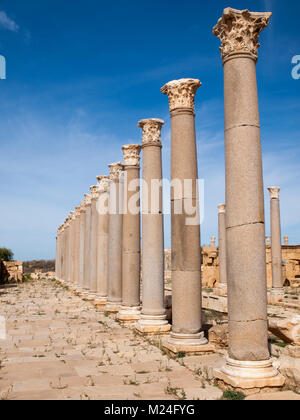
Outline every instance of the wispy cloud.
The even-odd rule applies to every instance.
[[[0,28],[1,28],[14,32],[18,32],[19,30],[19,26],[15,21],[8,17],[8,16],[5,11],[0,11]]]

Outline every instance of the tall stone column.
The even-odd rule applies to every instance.
[[[65,240],[65,270],[64,283],[68,284],[69,280],[70,264],[70,250],[69,246],[70,240],[70,216],[68,216],[66,220]]]
[[[85,235],[84,244],[85,242],[84,251],[84,270],[83,287],[85,290],[84,296],[88,296],[90,289],[90,266],[91,232],[91,197],[89,194],[85,194]]]
[[[124,196],[123,234],[122,263],[122,305],[117,317],[121,321],[133,322],[140,318],[140,184],[140,156],[141,146],[137,145],[127,145],[122,147],[124,158],[125,177]]]
[[[166,311],[164,305],[164,235],[163,212],[162,183],[162,152],[161,131],[164,121],[159,119],[147,119],[139,122],[138,127],[142,128],[143,135],[142,139],[143,161],[143,190],[142,233],[142,276],[143,284],[142,313],[141,318],[136,325],[136,329],[145,334],[157,334],[169,332],[171,328],[166,318]]]
[[[284,236],[284,244],[285,246],[289,246],[289,237],[288,236]]]
[[[78,291],[79,293],[83,291],[84,287],[84,280],[85,252],[85,220],[86,222],[85,213],[86,210],[85,205],[85,201],[81,201],[80,206],[80,215],[79,236],[79,280]]]
[[[65,224],[64,222],[61,226],[60,241],[60,271],[59,280],[60,282],[63,280],[64,272],[64,236],[65,238],[64,232],[65,228]]]
[[[201,82],[197,79],[181,79],[169,82],[161,89],[162,93],[168,95],[171,115],[171,179],[174,186],[171,192],[171,221],[172,243],[172,314],[173,324],[170,338],[164,342],[164,346],[173,353],[186,352],[194,353],[211,351],[213,346],[209,346],[202,330],[201,263],[200,234],[200,225],[198,195],[197,183],[198,177],[197,154],[195,127],[194,99]],[[175,187],[176,184],[180,184],[181,188]],[[188,189],[187,183],[191,184]]]
[[[100,309],[104,309],[107,302],[108,288],[108,230],[109,216],[108,212],[109,196],[109,176],[97,176],[98,186],[98,197],[96,206],[97,212],[97,296],[93,303]]]
[[[73,276],[74,290],[77,290],[79,282],[79,250],[80,240],[79,236],[80,232],[80,209],[81,209],[78,205],[75,209],[74,233],[74,259]]]
[[[74,261],[75,255],[74,251],[75,251],[74,247],[74,243],[75,223],[75,213],[73,210],[70,214],[70,218],[69,237],[69,268],[70,266],[68,282],[71,287],[73,285],[74,267]]]
[[[224,67],[225,125],[226,191],[226,226],[229,328],[229,356],[225,367],[216,373],[220,380],[234,387],[241,388],[262,388],[282,385],[283,380],[272,365],[268,345],[267,294],[264,204],[261,146],[256,71],[258,40],[260,32],[268,25],[271,13],[255,13],[227,8],[212,32],[221,39],[221,51]]]
[[[115,313],[119,312],[122,302],[122,240],[123,218],[123,204],[124,196],[122,175],[124,168],[123,163],[119,162],[109,165],[110,171],[110,184],[109,213],[109,226],[108,257],[108,297],[105,311]]]
[[[97,238],[98,220],[97,207],[96,209],[97,204],[98,194],[98,186],[90,186],[91,196],[91,212],[90,245],[90,260],[89,264],[90,286],[90,293],[88,297],[88,300],[94,301],[96,297],[98,280],[97,277]]]
[[[281,235],[280,208],[279,196],[280,188],[278,187],[269,187],[268,190],[270,194],[270,205],[271,227],[271,245],[272,267],[272,282],[271,297],[272,303],[276,303],[284,298],[284,292],[282,278],[282,258]]]
[[[227,292],[227,279],[226,256],[226,205],[221,203],[218,207],[218,225],[219,259],[219,284],[218,288],[222,291]]]

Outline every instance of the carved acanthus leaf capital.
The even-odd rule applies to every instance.
[[[190,109],[194,111],[195,105],[195,96],[198,89],[202,84],[199,79],[180,79],[178,80],[174,80],[168,83],[161,88],[161,92],[166,95],[168,95],[170,108],[171,112],[177,109],[183,108],[184,109]]]
[[[121,175],[124,170],[124,166],[122,162],[116,162],[118,163],[113,163],[107,166],[110,168],[110,180],[115,181],[119,180]]]
[[[152,119],[146,119],[142,120],[138,123],[138,127],[142,128],[143,134],[142,141],[142,145],[144,146],[149,144],[153,145],[157,145],[161,146],[161,130],[164,123],[164,121],[160,119],[156,119],[154,118]]]
[[[81,216],[80,215],[81,207],[80,206],[76,206],[75,209],[76,218],[77,217]]]
[[[89,194],[84,194],[85,200],[85,205],[90,205],[91,203],[91,195]]]
[[[99,195],[99,191],[98,186],[92,186],[90,187],[91,195],[91,199],[93,200],[97,199]]]
[[[269,187],[268,190],[270,194],[270,198],[273,199],[279,199],[279,197],[280,187]]]
[[[97,176],[98,186],[98,193],[100,194],[108,191],[109,188],[110,176]]]
[[[223,61],[229,55],[233,53],[250,53],[257,60],[258,48],[260,47],[259,40],[259,36],[262,30],[268,26],[272,13],[268,12],[258,13],[260,12],[250,12],[247,10],[238,10],[230,8],[224,9],[222,18],[220,18],[217,24],[213,29],[213,34],[220,38],[222,46],[220,48]]]
[[[122,147],[122,149],[124,157],[124,164],[127,166],[139,166],[140,164],[140,158],[141,146],[136,144],[132,144],[130,145],[126,145]]]

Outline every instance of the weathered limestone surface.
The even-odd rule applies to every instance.
[[[88,303],[52,282],[41,281],[20,285],[18,289],[8,289],[6,294],[0,293],[0,304],[3,309],[2,313],[7,319],[7,341],[0,340],[1,373],[0,378],[0,399],[15,400],[153,400],[175,400],[180,398],[205,400],[222,398],[222,391],[212,386],[192,370],[181,365],[178,361],[170,359],[160,351],[158,347],[152,345],[142,337],[138,337],[130,330],[121,326]]]
[[[108,210],[109,202],[109,176],[97,176],[98,184],[98,200],[96,205],[97,217],[98,218],[97,223],[97,297],[96,301],[99,306],[104,308],[107,302],[108,286],[108,252],[109,240],[108,236],[109,224],[109,214]]]
[[[6,281],[11,281],[13,280],[18,282],[22,282],[23,280],[23,262],[19,261],[7,262],[0,260],[0,283]]]
[[[271,13],[255,13],[227,8],[212,32],[221,39],[221,51],[224,69],[225,125],[226,194],[226,226],[229,324],[229,355],[226,365],[216,373],[220,380],[236,388],[261,388],[271,386],[283,386],[284,380],[272,366],[268,345],[267,304],[266,269],[265,236],[264,204],[260,125],[256,73],[256,65],[259,33],[268,25]]]
[[[91,238],[91,197],[89,194],[85,194],[85,234],[84,241],[85,245],[84,250],[84,271],[83,284],[84,290],[85,288],[88,294],[88,292],[90,288],[90,262],[91,264],[90,255],[91,248],[90,250]]]
[[[219,248],[218,252],[219,256],[219,288],[227,290],[227,269],[226,258],[227,260],[226,253],[226,205],[221,203],[218,207],[218,221],[219,243]]]
[[[268,188],[270,195],[270,201],[271,223],[271,241],[272,275],[272,288],[271,293],[275,301],[282,299],[284,294],[282,278],[282,259],[281,236],[280,211],[279,200],[279,195],[280,187],[271,187]]]
[[[124,156],[125,179],[124,194],[123,236],[122,261],[122,305],[117,318],[121,321],[133,322],[140,318],[140,179],[140,156],[141,146],[137,145],[127,145],[122,148]]]
[[[171,197],[172,264],[173,312],[173,322],[171,336],[164,344],[167,349],[175,353],[183,351],[194,352],[209,351],[209,347],[202,331],[201,308],[201,261],[200,238],[200,225],[197,184],[198,175],[194,112],[194,104],[196,92],[201,85],[200,81],[196,79],[182,79],[169,82],[161,89],[162,93],[168,95],[171,115],[171,181],[180,180],[182,187],[185,180],[192,180],[190,191],[181,191],[172,187]],[[194,222],[190,223],[193,217]]]
[[[162,181],[161,130],[164,121],[157,119],[147,119],[139,122],[138,126],[142,128],[143,134],[142,142],[143,156],[143,201],[142,224],[142,260],[143,300],[141,319],[136,325],[136,329],[141,332],[147,334],[167,333],[171,328],[166,319],[166,312],[164,306],[164,237],[163,220],[162,185],[154,190],[153,179],[156,183]]]
[[[109,228],[108,251],[108,298],[105,310],[109,312],[118,312],[120,309],[122,301],[122,247],[123,225],[123,205],[124,195],[123,172],[124,168],[123,163],[120,162],[109,165],[110,171],[110,197],[109,206],[110,210],[109,215]]]

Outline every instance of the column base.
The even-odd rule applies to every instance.
[[[135,328],[138,332],[149,335],[153,335],[166,334],[170,332],[171,328],[171,326],[166,319],[166,315],[158,316],[153,316],[141,315],[141,318],[138,323],[135,324]]]
[[[215,351],[215,347],[207,342],[209,341],[204,337],[204,332],[197,334],[190,334],[192,335],[184,334],[177,334],[172,332],[170,338],[163,340],[162,344],[164,348],[175,354],[182,353],[187,353],[195,355],[200,354],[207,353],[211,353]]]
[[[264,389],[273,388],[280,388],[284,385],[285,381],[284,377],[281,375],[273,365],[271,359],[264,361],[239,361],[228,358],[226,360],[226,364],[223,368],[214,370],[214,377],[218,380],[222,381],[225,386],[222,387],[230,386],[229,388],[245,390],[251,390],[251,393],[257,393]]]
[[[277,304],[283,301],[285,293],[284,289],[282,288],[272,288],[269,293],[268,296],[268,303],[271,304]]]
[[[121,308],[117,316],[117,320],[121,322],[132,322],[137,321],[140,319],[141,315],[141,307],[133,307],[121,306]]]
[[[95,295],[95,299],[93,301],[94,307],[95,305],[97,309],[105,310],[107,302],[107,296],[100,296],[96,294]]]
[[[105,307],[105,311],[109,313],[118,313],[120,311],[121,307],[121,302],[119,303],[115,302],[117,303],[111,302],[107,302],[106,306]]]

